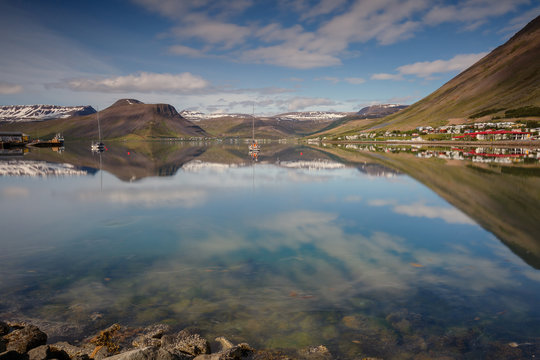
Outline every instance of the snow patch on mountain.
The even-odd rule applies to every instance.
[[[273,116],[273,118],[280,120],[291,120],[302,121],[325,120],[336,120],[343,117],[348,115],[348,113],[342,112],[317,111],[307,111],[305,112],[298,112],[286,113]]]
[[[318,120],[335,120],[343,117],[350,114],[349,113],[341,112],[315,111],[308,111],[306,112],[294,112],[281,114],[270,116],[259,116],[255,115],[256,118],[266,118],[281,120],[297,121]],[[205,113],[198,111],[182,110],[179,114],[187,120],[194,121],[227,117],[232,118],[250,118],[254,115],[239,113]]]
[[[197,111],[183,110],[180,113],[181,116],[188,120],[193,121],[220,118],[226,117],[235,118],[250,118],[252,115],[237,113],[205,113]]]
[[[16,122],[42,121],[51,119],[66,118],[75,115],[85,115],[92,114],[96,112],[91,106],[69,106],[47,105],[0,105],[0,121]]]

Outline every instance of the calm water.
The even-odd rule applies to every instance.
[[[369,356],[412,358],[414,354],[475,358],[506,351],[527,358],[538,351],[540,332],[539,210],[540,184],[536,151],[521,157],[486,157],[497,161],[474,161],[474,156],[444,157],[441,148],[419,156],[417,150],[298,147],[266,145],[258,162],[251,162],[243,146],[197,144],[193,146],[144,144],[130,147],[111,144],[100,159],[78,143],[59,154],[46,149],[19,157],[3,157],[0,161],[0,250],[0,318],[41,319],[54,331],[54,325],[69,323],[70,331],[52,335],[62,339],[118,322],[125,325],[146,325],[161,321],[180,327],[195,327],[209,338],[220,335],[261,348],[294,348],[323,344],[341,359]],[[518,348],[506,345],[516,341]]]

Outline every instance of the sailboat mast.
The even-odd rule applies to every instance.
[[[98,129],[98,138],[100,143],[101,141],[101,132],[100,127],[99,112],[99,108],[98,106],[97,113]]]
[[[254,143],[255,142],[254,137],[254,103],[251,105],[253,106],[252,111],[252,143]]]

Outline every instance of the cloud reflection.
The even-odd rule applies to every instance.
[[[392,209],[395,213],[412,217],[424,217],[430,219],[439,219],[444,221],[449,224],[466,224],[475,225],[476,223],[461,211],[454,207],[432,206],[420,202],[416,202],[411,204],[399,204],[396,200],[382,199],[373,199],[368,201],[368,205],[376,207],[392,206]]]
[[[206,202],[208,195],[206,191],[193,189],[161,188],[147,188],[143,189],[121,189],[107,190],[99,193],[91,192],[83,192],[79,194],[79,198],[85,202],[89,202],[104,201],[112,204],[127,205],[136,205],[151,208],[163,206],[176,206],[188,208],[199,206]]]

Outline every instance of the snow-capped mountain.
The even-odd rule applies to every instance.
[[[294,120],[298,121],[315,120],[335,120],[343,117],[349,114],[348,113],[342,112],[317,111],[307,111],[305,112],[294,112],[281,114],[273,116],[273,118],[281,120]]]
[[[61,118],[66,118],[75,115],[86,115],[95,113],[97,111],[90,106],[69,106],[47,105],[0,105],[0,121],[18,122],[39,121]]]
[[[205,113],[197,111],[183,110],[179,114],[186,119],[191,121],[195,121],[207,119],[221,118],[225,117],[240,118],[247,118],[252,116],[252,115],[237,113]]]
[[[279,120],[292,120],[296,121],[311,120],[335,120],[348,115],[348,113],[342,112],[314,111],[307,111],[305,112],[296,112],[286,113],[270,116],[259,116],[255,115],[256,118],[269,118]],[[234,118],[251,118],[252,114],[234,113],[205,113],[197,111],[184,110],[180,112],[181,116],[188,120],[193,121],[209,119],[229,117]]]
[[[363,117],[368,118],[377,118],[386,116],[394,113],[407,107],[409,105],[389,104],[378,104],[362,108],[357,114]]]

